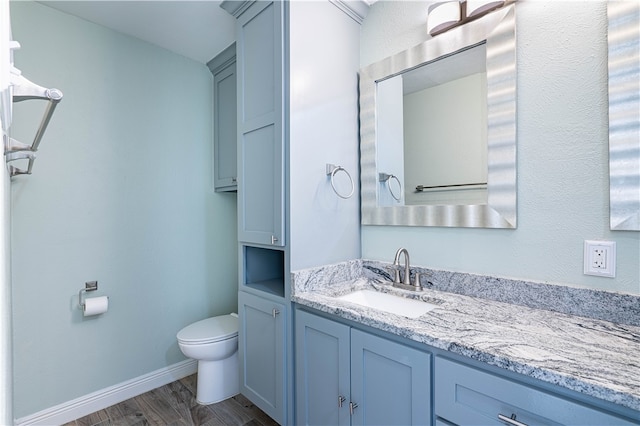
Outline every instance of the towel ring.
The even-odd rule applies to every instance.
[[[402,185],[398,177],[392,174],[383,173],[379,173],[379,182],[386,182],[387,189],[388,189],[391,195],[396,201],[400,202],[401,198],[402,190]],[[391,187],[389,183],[390,179],[396,179],[394,180],[398,183],[400,195],[396,196]]]
[[[332,164],[326,164],[326,175],[330,176],[331,186],[335,193],[341,198],[346,199],[350,198],[353,194],[355,189],[354,183],[352,178],[348,171],[341,166],[337,166]],[[334,180],[334,176],[340,171],[342,171],[348,176],[351,186],[351,190],[348,195],[344,195],[339,192],[336,188]]]

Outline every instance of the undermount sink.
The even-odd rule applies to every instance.
[[[360,290],[336,298],[339,300],[345,301],[371,308],[411,318],[416,318],[438,307],[438,305],[433,304],[419,300],[406,298],[396,295],[369,290]]]

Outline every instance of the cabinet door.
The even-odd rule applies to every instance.
[[[214,187],[216,191],[235,191],[237,187],[237,110],[235,53],[232,60],[228,60],[225,65],[214,72]]]
[[[351,402],[358,405],[353,412],[352,424],[365,425],[398,425],[431,425],[431,355],[403,345],[353,329],[351,333]]]
[[[237,19],[238,115],[238,241],[281,246],[285,246],[284,223],[284,119],[283,14],[284,2],[255,2]]]
[[[295,379],[296,387],[296,425],[349,425],[350,354],[349,349],[350,330],[348,326],[301,311],[296,311],[296,324],[295,328],[296,348],[296,375]]]
[[[285,417],[285,339],[286,307],[282,304],[244,292],[239,292],[239,353],[241,381],[241,392],[257,406],[279,423],[283,425]]]

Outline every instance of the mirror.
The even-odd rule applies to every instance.
[[[608,40],[609,96],[609,162],[610,184],[610,230],[640,230],[640,118],[638,114],[640,107],[640,2],[608,2]]]
[[[386,173],[390,178],[379,179],[378,190],[378,206],[434,204],[487,204],[486,183],[487,179],[486,104],[486,47],[484,42],[456,53],[419,66],[406,72],[376,82],[377,124],[377,161],[378,173]]]
[[[516,228],[516,118],[515,5],[511,5],[430,39],[419,45],[364,68],[360,72],[361,168],[362,225],[441,226],[460,227]]]

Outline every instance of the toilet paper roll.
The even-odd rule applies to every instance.
[[[100,297],[86,298],[84,302],[84,316],[91,316],[101,314],[107,312],[108,308],[108,296],[102,296]]]

